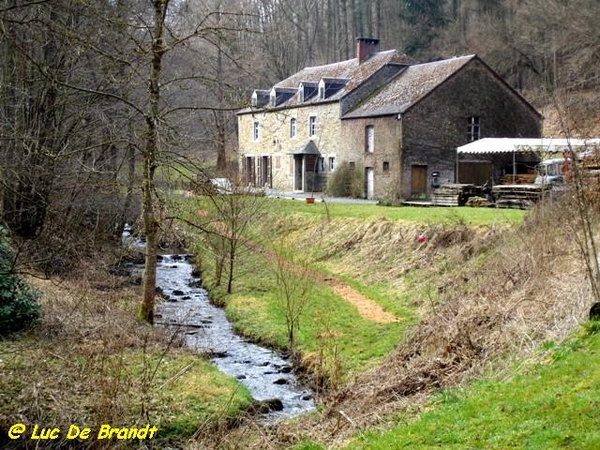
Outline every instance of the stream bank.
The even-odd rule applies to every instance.
[[[235,334],[222,309],[210,303],[208,292],[200,286],[200,280],[193,276],[193,266],[188,257],[184,255],[161,255],[157,266],[157,286],[165,300],[157,304],[155,316],[157,324],[179,330],[186,346],[200,353],[211,355],[210,361],[223,372],[235,378],[250,391],[257,404],[257,411],[262,412],[269,411],[262,416],[265,421],[272,421],[295,416],[314,409],[315,405],[312,393],[299,382],[292,369],[291,363],[273,350],[257,345]]]

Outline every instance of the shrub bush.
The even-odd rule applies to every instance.
[[[336,197],[354,197],[359,198],[364,197],[364,168],[358,164],[354,168],[347,162],[342,162],[330,176],[328,180],[326,192],[328,195]]]
[[[37,301],[39,297],[39,292],[33,289],[22,280],[20,276],[14,273],[13,263],[14,257],[14,253],[11,247],[9,239],[4,230],[0,229],[0,335],[5,336],[15,332],[30,328],[36,324],[39,318],[40,307]]]

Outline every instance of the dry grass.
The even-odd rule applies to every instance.
[[[545,341],[562,341],[586,316],[591,300],[579,252],[568,235],[563,221],[568,219],[553,209],[541,208],[532,212],[523,225],[496,241],[495,247],[478,268],[465,264],[466,258],[478,252],[468,249],[476,244],[468,231],[459,229],[436,233],[429,252],[438,252],[440,247],[455,247],[452,262],[465,268],[446,275],[437,287],[440,296],[423,305],[425,318],[412,332],[398,350],[376,369],[361,376],[333,401],[329,411],[332,417],[342,411],[353,421],[337,438],[374,424],[384,417],[422,399],[425,394],[441,388],[459,385],[487,371],[501,371],[512,358],[522,358]]]
[[[144,448],[162,448],[174,438],[191,435],[198,427],[212,434],[230,413],[246,406],[247,395],[236,392],[237,386],[196,355],[181,347],[178,334],[159,328],[154,328],[138,321],[136,315],[140,294],[138,285],[131,283],[131,278],[109,275],[109,265],[99,258],[89,262],[81,261],[79,275],[52,281],[32,278],[28,281],[43,291],[41,325],[31,333],[0,342],[0,445],[14,445],[6,448],[35,448],[36,441],[24,439],[8,441],[5,433],[12,424],[23,423],[30,427],[34,425],[57,427],[61,430],[60,439],[40,448],[139,448],[141,442],[110,440],[66,441],[65,434],[70,424],[90,428],[96,433],[101,423],[118,427],[144,427],[147,423],[159,426],[158,439],[143,441]]]
[[[295,424],[279,425],[274,442],[262,448],[280,448],[287,442],[310,439],[331,447],[341,444],[357,432],[371,427],[384,426],[390,418],[402,411],[408,414],[420,405],[436,390],[460,385],[484,374],[509,378],[511,363],[536,355],[533,351],[546,341],[562,342],[586,318],[592,301],[579,250],[572,237],[578,226],[569,206],[540,207],[531,212],[522,225],[511,230],[491,227],[470,228],[459,223],[453,226],[404,226],[383,220],[360,225],[341,242],[330,236],[322,248],[322,262],[364,282],[373,283],[385,280],[400,287],[393,279],[411,273],[422,280],[422,297],[414,302],[420,309],[421,322],[414,327],[395,352],[376,368],[360,375],[355,381],[328,399],[323,413]],[[414,238],[423,231],[428,237],[426,244],[418,245]],[[360,261],[369,261],[369,271],[361,271]]]
[[[168,348],[177,347],[172,336],[136,322],[134,313],[139,295],[136,286],[127,286],[124,278],[108,276],[100,258],[80,266],[79,276],[60,280],[48,280],[32,278],[28,281],[43,292],[41,299],[42,313],[40,326],[34,332],[1,343],[0,370],[4,375],[0,383],[5,403],[0,412],[0,430],[5,430],[13,423],[37,424],[58,427],[65,431],[71,423],[86,426],[104,424],[134,424],[149,419],[143,417],[143,410],[148,409],[144,392],[150,394],[150,373],[141,377],[136,372],[141,364],[134,364],[135,350],[143,349],[148,359],[140,366],[149,369],[157,362],[153,358]],[[80,443],[80,447],[101,448],[101,442]],[[20,440],[18,445],[36,444]],[[119,443],[112,442],[110,448],[118,447]]]

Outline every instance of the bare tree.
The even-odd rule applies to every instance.
[[[104,73],[112,75],[115,70],[106,66],[93,66],[94,58],[90,48],[98,43],[98,29],[86,14],[74,7],[74,2],[27,2],[11,1],[7,8],[0,11],[0,44],[4,63],[0,71],[0,149],[2,204],[2,218],[11,231],[30,241],[30,247],[35,248],[43,263],[59,262],[63,266],[67,264],[66,257],[101,239],[114,239],[116,235],[114,225],[121,206],[117,174],[121,163],[120,138],[113,131],[119,108],[112,102],[91,92],[76,92],[66,86],[75,80],[86,79],[91,91],[102,88],[104,81],[97,74]],[[74,32],[78,27],[87,32],[86,38]]]
[[[154,303],[156,292],[156,276],[159,224],[156,215],[156,207],[154,199],[155,183],[154,179],[160,151],[159,123],[161,119],[159,106],[160,96],[160,87],[163,57],[166,51],[165,37],[166,19],[169,4],[169,0],[152,0],[153,20],[150,26],[150,32],[152,37],[150,71],[148,82],[148,107],[145,117],[146,128],[145,145],[143,152],[142,203],[143,232],[146,238],[145,257],[145,266],[143,284],[143,297],[139,314],[142,319],[150,323],[154,321]]]
[[[221,285],[223,275],[226,274],[226,293],[232,293],[238,259],[244,251],[256,251],[255,245],[250,237],[251,228],[254,222],[261,219],[264,208],[264,199],[260,192],[253,192],[244,187],[235,177],[231,177],[232,184],[218,187],[208,184],[203,192],[203,196],[198,199],[204,212],[203,217],[188,222],[203,233],[206,249],[215,257],[215,285]]]
[[[286,323],[288,342],[288,346],[291,351],[295,349],[297,333],[300,327],[300,322],[306,309],[310,302],[310,298],[312,287],[314,283],[314,276],[309,267],[307,261],[302,260],[301,256],[291,244],[290,245],[288,234],[284,233],[282,238],[275,242],[275,265],[271,262],[276,278],[280,302],[283,310]]]

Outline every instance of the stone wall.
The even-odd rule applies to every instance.
[[[455,178],[456,148],[467,143],[467,124],[469,117],[476,116],[480,118],[480,138],[489,137],[541,137],[541,118],[482,63],[475,59],[402,115],[404,134],[402,140],[402,196],[408,199],[411,195],[412,165],[427,166],[427,197],[431,194],[431,173],[438,170],[442,182],[454,182]]]
[[[339,116],[339,102],[331,102],[303,107],[248,113],[238,115],[239,149],[240,167],[243,167],[243,159],[248,156],[272,156],[272,166],[273,188],[277,190],[294,191],[294,164],[293,153],[298,149],[304,146],[311,140],[315,143],[321,155],[324,159],[324,167],[327,174],[330,157],[334,158],[334,165],[338,162],[343,148],[340,130],[341,126]],[[316,116],[316,133],[314,137],[309,136],[309,116]],[[259,121],[259,140],[253,140],[253,121]],[[292,118],[296,118],[296,137],[290,137],[290,122]]]
[[[354,161],[365,168],[372,168],[374,176],[373,198],[398,198],[398,191],[400,172],[400,148],[401,122],[397,120],[396,116],[387,116],[383,117],[342,120],[342,135],[346,141],[346,150],[343,155],[346,161]],[[373,126],[374,136],[374,144],[372,153],[366,151],[366,126]]]

